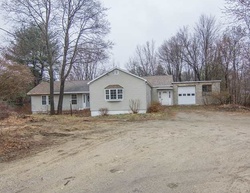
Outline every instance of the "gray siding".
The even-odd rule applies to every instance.
[[[156,87],[152,88],[152,102],[159,102],[158,92]]]
[[[140,113],[146,112],[150,98],[149,89],[147,84],[141,79],[135,77],[129,74],[123,72],[119,70],[119,74],[114,74],[113,71],[110,72],[104,76],[96,80],[90,84],[90,109],[92,115],[99,115],[99,108],[106,108],[109,110],[109,114],[113,114],[130,113],[131,111],[129,106],[130,100],[135,100],[140,99]],[[123,101],[106,101],[105,96],[105,88],[110,85],[114,85],[115,84],[119,85],[123,87]]]
[[[147,94],[146,92],[147,96],[147,110],[150,105],[151,105],[152,99],[152,91],[151,87],[147,84],[147,88],[146,86]]]
[[[31,96],[31,107],[32,113],[48,113],[50,109],[50,105],[48,103],[48,95],[46,95],[47,99],[47,103],[46,105],[42,105],[42,96],[38,95],[39,96]],[[77,104],[73,104],[72,107],[73,110],[80,110],[84,108],[83,103],[83,94],[77,94]],[[71,94],[66,94],[64,95],[63,104],[63,111],[65,111],[70,110],[71,96]],[[57,106],[59,97],[59,95],[55,95],[54,98],[55,106],[55,110],[57,110]]]
[[[47,105],[42,105],[42,96],[31,96],[31,107],[32,113],[36,113],[43,112],[45,113],[49,111],[49,106]]]

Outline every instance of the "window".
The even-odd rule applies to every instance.
[[[122,99],[123,97],[123,90],[121,89],[119,89],[117,90],[118,94],[118,99]]]
[[[212,85],[202,85],[202,91],[203,95],[207,95],[211,93],[212,91]]]
[[[111,91],[110,89],[110,99],[113,100],[117,99],[117,90],[116,89],[112,89]]]
[[[77,95],[76,94],[72,94],[71,97],[71,103],[73,104],[77,104]]]
[[[46,96],[42,96],[42,105],[46,105],[47,103],[47,97]]]
[[[110,90],[105,90],[106,96],[106,100],[109,100],[110,98],[109,94]]]
[[[121,101],[123,98],[123,89],[119,88],[120,89],[105,89],[105,99],[108,101]]]

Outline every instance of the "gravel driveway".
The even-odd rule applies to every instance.
[[[250,113],[211,112],[198,111],[196,112],[180,112],[174,117],[169,120],[136,122],[128,122],[110,126],[110,132],[95,134],[91,135],[86,138],[76,138],[64,144],[52,147],[33,156],[7,163],[0,163],[0,193],[7,193],[113,193],[182,193],[250,193]]]

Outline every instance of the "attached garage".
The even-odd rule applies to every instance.
[[[196,87],[194,86],[179,86],[178,89],[178,104],[181,105],[192,105],[196,104]]]

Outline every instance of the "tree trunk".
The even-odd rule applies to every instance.
[[[49,70],[50,80],[50,97],[49,95],[50,99],[50,115],[54,115],[55,114],[54,99],[54,82],[53,69],[51,66]]]
[[[60,115],[62,114],[63,104],[64,89],[65,83],[65,79],[61,78],[60,87],[59,101],[58,102],[57,114]]]

